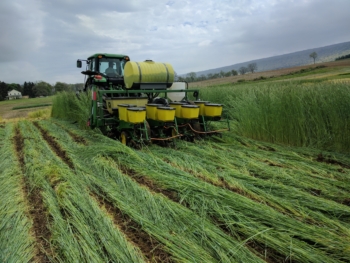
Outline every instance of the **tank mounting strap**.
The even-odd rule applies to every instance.
[[[166,70],[167,74],[167,78],[166,83],[170,82],[169,81],[169,71],[165,63],[163,63],[164,66]],[[141,81],[140,80],[140,82],[141,82]]]
[[[137,66],[138,66],[139,74],[139,81],[141,84],[142,80],[142,71],[140,66],[138,62],[136,62]]]

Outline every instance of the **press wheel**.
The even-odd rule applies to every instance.
[[[122,131],[120,136],[120,140],[122,144],[127,145],[128,141],[127,134],[125,131]]]
[[[192,128],[196,131],[201,132],[202,130],[202,128],[199,122],[195,122],[192,124]]]
[[[175,128],[172,128],[171,132],[171,136],[174,137],[177,135],[178,135]]]

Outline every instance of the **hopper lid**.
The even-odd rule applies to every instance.
[[[126,110],[130,111],[145,111],[145,108],[139,107],[131,107]]]
[[[175,110],[175,108],[171,107],[158,107],[158,109],[167,110]]]
[[[189,108],[199,108],[199,106],[195,105],[182,105],[182,107]]]

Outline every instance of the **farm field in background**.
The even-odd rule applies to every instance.
[[[2,124],[0,130],[1,186],[0,217],[1,235],[0,242],[1,262],[28,262],[32,259],[42,262],[275,262],[347,262],[350,257],[350,197],[350,159],[345,155],[304,148],[291,148],[255,141],[228,133],[221,138],[195,143],[179,142],[176,150],[154,146],[140,150],[134,150],[106,137],[93,132],[80,130],[73,124],[55,119],[31,122],[27,121]]]
[[[6,120],[18,118],[24,118],[28,117],[28,113],[35,111],[41,110],[45,110],[50,109],[50,108],[51,107],[46,105],[52,104],[52,100],[53,96],[49,96],[49,97],[38,98],[22,99],[2,101],[0,101],[0,121],[3,120],[1,119]],[[12,109],[16,107],[19,109]],[[45,105],[46,106],[41,106],[41,105]]]
[[[245,262],[350,262],[350,144],[349,115],[350,109],[349,64],[341,67],[328,67],[267,80],[248,81],[201,88],[201,99],[224,103],[231,120],[232,131],[223,133],[222,137],[212,137],[194,142],[178,141],[175,148],[165,148],[153,145],[137,150],[128,147],[97,132],[82,128],[89,113],[89,95],[78,100],[75,94],[64,93],[54,98],[29,99],[33,104],[65,102],[51,112],[67,120],[46,117],[51,109],[46,107],[46,114],[35,108],[28,109],[30,117],[13,119],[8,113],[19,111],[11,108],[24,106],[24,100],[0,102],[0,159],[0,262]]]
[[[192,88],[208,87],[212,86],[225,85],[234,83],[235,84],[242,82],[260,81],[263,80],[266,82],[271,83],[275,81],[305,80],[311,79],[326,80],[331,81],[335,80],[342,79],[342,81],[350,82],[350,59],[341,60],[332,62],[318,63],[310,65],[288,68],[274,70],[261,72],[248,73],[244,75],[240,75],[228,77],[195,82],[189,83],[189,87]]]

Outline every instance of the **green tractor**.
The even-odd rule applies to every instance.
[[[206,135],[217,134],[225,130],[229,130],[229,122],[221,119],[223,105],[199,100],[199,89],[189,90],[187,82],[174,82],[175,74],[173,67],[168,63],[159,63],[149,60],[142,62],[133,62],[127,55],[98,53],[91,56],[86,60],[77,60],[77,67],[82,68],[82,61],[86,61],[86,70],[81,72],[86,76],[84,90],[91,93],[91,114],[87,124],[93,129],[98,127],[105,135],[119,140],[124,144],[137,147],[154,142],[166,145],[173,143],[176,138],[182,138],[192,141],[197,137],[202,137]],[[227,123],[227,128],[219,130],[210,130],[211,121]],[[195,100],[190,101],[189,96]]]

